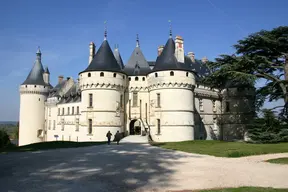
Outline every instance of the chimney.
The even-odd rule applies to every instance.
[[[164,45],[160,45],[159,47],[158,45],[158,56],[160,56],[164,48]]]
[[[177,58],[178,62],[183,63],[184,63],[184,39],[180,36],[177,35],[175,39],[175,57]]]
[[[194,52],[188,52],[187,56],[191,59],[192,62],[195,62],[195,56]]]
[[[88,64],[89,66],[94,57],[95,53],[95,48],[96,48],[94,43],[92,42],[90,42],[89,47],[89,63]]]
[[[207,63],[208,61],[207,57],[205,56],[204,56],[201,61],[203,62],[201,63]]]
[[[61,75],[59,76],[58,77],[58,84],[59,84],[63,81],[64,77]]]

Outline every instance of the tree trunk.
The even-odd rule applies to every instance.
[[[284,103],[285,103],[284,107],[284,111],[287,115],[288,109],[287,111],[288,107],[288,100],[287,87],[287,83],[284,84],[285,90],[285,92],[283,89],[284,95]],[[284,57],[284,75],[285,81],[288,81],[288,64],[287,60],[288,54],[285,54]]]

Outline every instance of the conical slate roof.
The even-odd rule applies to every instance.
[[[23,85],[41,85],[45,86],[46,84],[43,79],[43,74],[44,70],[41,61],[41,53],[39,48],[36,54],[36,60],[33,67],[30,72],[26,79],[22,84]]]
[[[84,72],[95,71],[105,71],[118,72],[122,72],[122,71],[114,56],[112,51],[107,40],[105,39],[98,50],[95,56],[88,67],[83,71],[80,73]]]
[[[153,69],[153,71],[174,70],[189,70],[187,66],[183,63],[179,63],[176,58],[174,54],[175,54],[175,44],[174,40],[170,37],[167,42],[160,56],[159,55],[156,61],[155,66]]]
[[[151,70],[148,63],[145,58],[139,46],[136,46],[136,47],[132,53],[130,57],[130,58],[125,66],[124,71],[127,75],[131,76],[136,75],[147,75]]]
[[[117,62],[121,68],[122,70],[124,67],[124,66],[122,58],[119,51],[118,47],[115,48],[113,54],[114,52],[114,56]]]

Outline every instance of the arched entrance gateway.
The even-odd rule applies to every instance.
[[[141,135],[141,122],[139,120],[135,119],[133,121],[132,119],[129,125],[129,135]]]

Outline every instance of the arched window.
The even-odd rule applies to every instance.
[[[38,86],[34,85],[35,88]]]
[[[137,77],[135,77],[135,81],[138,81],[139,78]]]
[[[91,77],[91,73],[88,73],[88,77]]]
[[[116,73],[115,74],[114,72],[113,77],[116,78]]]
[[[158,73],[155,73],[155,77],[158,77]]]
[[[142,77],[142,81],[145,81],[145,77]]]
[[[100,77],[104,77],[104,73],[102,71],[100,74]]]
[[[170,76],[174,76],[174,72],[172,70],[170,73]]]
[[[187,71],[186,73],[186,77],[188,77],[189,73]]]
[[[130,76],[129,78],[128,78],[130,82],[131,80]]]

